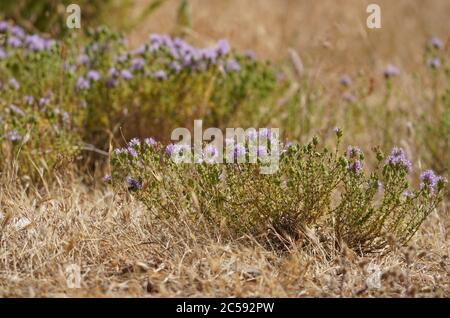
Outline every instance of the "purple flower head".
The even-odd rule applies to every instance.
[[[234,59],[231,59],[227,61],[225,68],[227,72],[238,72],[242,69],[241,68],[238,62]]]
[[[145,145],[149,147],[153,147],[156,146],[157,143],[154,138],[150,137],[149,138],[145,138],[144,141]]]
[[[4,33],[8,31],[9,27],[9,26],[8,22],[4,21],[0,21],[0,32]]]
[[[399,69],[395,66],[391,64],[387,65],[383,72],[385,78],[391,78],[399,75],[400,73]]]
[[[128,154],[135,158],[138,158],[138,154],[134,147],[131,146],[127,148],[127,150]]]
[[[16,25],[11,28],[11,34],[16,37],[19,38],[23,38],[25,37],[25,33],[23,29],[19,26]]]
[[[23,100],[24,104],[25,104],[29,106],[31,106],[34,102],[34,97],[32,96],[25,95],[27,96],[24,96]]]
[[[211,144],[207,144],[203,152],[203,158],[206,163],[214,163],[218,157],[219,156],[219,152],[217,148],[213,145]]]
[[[134,58],[131,62],[131,70],[133,71],[137,71],[142,70],[145,66],[145,60],[142,58]]]
[[[127,177],[126,182],[127,182],[127,186],[129,191],[133,191],[133,192],[141,189],[142,187],[142,185],[140,181],[132,177]]]
[[[346,153],[347,157],[352,158],[356,158],[360,156],[362,152],[361,151],[359,147],[353,146],[348,146],[347,151]]]
[[[27,36],[25,40],[27,48],[33,51],[42,51],[46,49],[46,41],[38,35],[30,35],[32,36]]]
[[[175,71],[175,73],[179,73],[182,69],[181,65],[176,61],[171,61],[173,62],[169,63],[169,68]]]
[[[385,163],[394,166],[399,166],[405,169],[406,169],[407,172],[411,172],[412,168],[411,162],[407,159],[404,151],[402,148],[394,147],[391,153],[388,157]]]
[[[22,138],[22,137],[16,130],[12,130],[7,133],[7,139],[11,141],[12,142],[16,142],[21,140]]]
[[[167,79],[167,75],[165,71],[161,70],[154,72],[154,78],[159,81],[163,81]]]
[[[90,87],[90,83],[85,77],[81,76],[77,79],[76,85],[76,89],[79,91],[82,90],[88,90]]]
[[[175,149],[175,145],[173,144],[168,144],[166,147],[165,151],[168,156],[172,156],[173,152],[174,154]]]
[[[14,78],[11,78],[8,82],[9,86],[15,90],[19,90],[20,89],[20,85],[18,81]]]
[[[345,92],[342,96],[343,100],[346,102],[351,104],[356,102],[357,100],[356,95],[355,97],[352,93],[348,92]]]
[[[90,70],[89,72],[88,70],[87,76],[86,74],[87,79],[91,81],[95,81],[95,82],[99,80],[100,79],[100,75],[98,71],[94,70]]]
[[[362,164],[360,160],[355,160],[354,162],[349,164],[348,166],[348,170],[352,172],[357,173],[361,171],[362,169]]]
[[[350,86],[352,83],[352,78],[347,74],[345,74],[341,76],[340,80],[340,84],[346,87]]]
[[[111,180],[111,176],[109,175],[105,175],[102,179],[104,183],[109,183]]]
[[[80,65],[88,65],[90,62],[89,56],[85,54],[80,54],[82,55],[78,56],[77,60],[77,64]]]
[[[432,47],[439,50],[443,48],[444,44],[442,40],[441,39],[437,37],[432,37],[434,38],[431,38],[429,43],[431,47]]]
[[[440,59],[438,58],[433,58],[428,61],[428,66],[433,69],[435,70],[440,68],[441,64]]]
[[[256,53],[254,51],[250,50],[246,50],[244,53],[244,55],[247,59],[254,60],[256,59]]]
[[[122,148],[116,148],[114,151],[114,152],[116,156],[120,156],[121,154],[125,154],[129,152],[126,149]]]
[[[234,148],[234,158],[236,159],[244,157],[246,153],[246,149],[244,145],[240,144],[236,144]]]
[[[13,113],[19,116],[24,116],[25,114],[20,108],[13,104],[11,104],[7,110],[9,113]]]
[[[268,154],[267,147],[263,146],[258,146],[257,149],[257,155],[259,158],[263,158],[267,157]]]
[[[39,105],[40,107],[44,107],[48,105],[50,101],[50,99],[45,97],[41,97],[39,100]]]
[[[402,194],[403,199],[410,199],[414,198],[414,192],[413,192],[409,190],[405,190]]]
[[[0,49],[0,60],[5,59],[7,57],[7,53],[1,48]]]
[[[216,45],[216,49],[217,55],[222,56],[223,56],[227,55],[230,51],[230,47],[228,41],[224,40],[219,40]]]
[[[432,194],[435,190],[436,186],[438,182],[441,178],[435,174],[433,170],[427,170],[423,172],[422,172],[420,176],[420,189],[427,187],[430,191]]]
[[[8,45],[14,48],[18,48],[22,47],[22,39],[21,41],[18,37],[14,36],[10,36],[12,37],[9,37],[8,41]]]
[[[272,135],[271,130],[268,128],[260,128],[258,132],[259,136],[259,138],[263,140],[270,139],[271,139]]]
[[[129,80],[132,79],[133,75],[132,74],[129,70],[124,69],[120,71],[120,77],[125,80]]]
[[[130,140],[128,144],[129,146],[134,148],[139,147],[140,147],[141,143],[139,139],[135,138],[134,138]]]

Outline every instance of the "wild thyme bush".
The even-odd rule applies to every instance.
[[[64,90],[64,75],[59,43],[51,39],[42,38],[38,35],[27,34],[23,29],[5,22],[0,22],[0,31],[3,41],[0,46],[0,148],[0,170],[4,168],[14,166],[20,175],[43,175],[45,170],[50,170],[58,163],[62,163],[76,152],[78,139],[74,125],[72,113],[63,96],[69,96],[70,92]]]
[[[123,38],[105,29],[100,29],[92,34],[92,41],[84,48],[75,65],[70,66],[80,74],[75,85],[81,101],[87,108],[86,124],[88,141],[99,137],[98,132],[102,131],[123,138],[118,132],[119,127],[123,129],[122,133],[127,137],[153,135],[163,140],[174,128],[192,123],[194,119],[201,118],[208,124],[218,127],[224,127],[233,121],[259,122],[261,106],[272,103],[283,94],[285,87],[277,84],[275,69],[263,62],[257,61],[251,53],[242,55],[231,51],[228,42],[221,40],[214,46],[206,48],[195,48],[180,38],[173,38],[167,35],[152,34],[148,42],[132,51],[127,50]],[[100,140],[96,144],[105,148],[105,140]],[[103,133],[103,138],[109,137]]]
[[[205,145],[201,160],[196,164],[183,164],[174,160],[173,152],[191,152],[189,148],[171,144],[165,148],[152,138],[131,140],[126,147],[115,149],[111,159],[111,175],[104,180],[110,182],[118,189],[125,189],[131,192],[159,217],[174,218],[187,211],[194,221],[204,220],[213,226],[229,231],[233,235],[249,234],[256,235],[264,234],[270,229],[283,236],[295,237],[303,230],[321,225],[333,229],[338,243],[343,243],[360,252],[371,252],[383,249],[387,245],[387,236],[392,235],[401,243],[406,243],[425,219],[443,198],[447,181],[430,170],[423,172],[419,189],[412,189],[408,177],[411,165],[402,149],[395,148],[386,160],[381,152],[376,153],[380,164],[374,170],[366,173],[364,169],[364,154],[356,147],[349,147],[346,153],[341,153],[338,147],[342,132],[337,130],[337,147],[333,150],[320,146],[317,137],[306,145],[278,145],[281,150],[278,171],[273,174],[260,174],[260,167],[265,165],[263,153],[269,149],[258,149],[258,160],[254,163],[236,163],[212,164],[206,160],[211,152],[218,153],[209,145]],[[249,144],[240,144],[228,140],[229,150],[235,156],[242,155],[249,159]]]

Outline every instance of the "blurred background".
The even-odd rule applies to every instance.
[[[49,33],[53,36],[66,34],[67,30],[64,26],[66,6],[71,3],[79,4],[82,11],[82,28],[104,23],[113,29],[122,31],[127,34],[131,45],[136,45],[147,39],[149,32],[168,33],[183,33],[199,44],[203,44],[225,37],[239,50],[252,49],[260,58],[279,59],[287,56],[287,48],[294,48],[302,55],[306,53],[313,64],[320,63],[323,68],[331,67],[336,68],[360,67],[373,64],[377,60],[387,60],[398,65],[410,68],[421,62],[421,49],[424,39],[434,36],[446,37],[450,32],[450,0],[399,0],[395,1],[383,0],[374,1],[360,0],[318,0],[172,0],[39,0],[1,0],[0,5],[0,15],[4,18],[11,18],[31,31],[35,29]],[[382,14],[382,29],[370,30],[366,27],[366,7],[373,2],[380,5]]]

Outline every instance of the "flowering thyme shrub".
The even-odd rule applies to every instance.
[[[387,159],[378,152],[379,166],[368,174],[364,172],[364,154],[356,147],[349,147],[346,154],[339,152],[339,143],[342,133],[337,129],[337,147],[334,151],[320,146],[317,138],[305,146],[293,145],[279,145],[281,150],[278,171],[272,174],[260,174],[260,168],[266,163],[259,157],[255,163],[237,163],[211,164],[204,160],[207,152],[211,152],[211,145],[204,146],[202,158],[197,164],[183,164],[176,161],[172,155],[175,151],[191,151],[185,147],[170,144],[166,149],[151,138],[141,141],[134,139],[124,148],[115,149],[111,159],[112,174],[104,180],[110,182],[118,189],[125,189],[131,192],[159,217],[174,218],[187,211],[195,222],[202,220],[233,235],[248,234],[259,235],[271,230],[282,236],[297,237],[300,231],[321,225],[333,229],[338,243],[344,243],[361,252],[371,252],[383,249],[387,243],[387,235],[392,234],[400,243],[406,243],[424,220],[443,198],[447,181],[430,171],[422,173],[420,188],[415,191],[409,186],[408,176],[411,166],[402,149],[395,148]],[[249,157],[249,145],[233,144],[232,153]]]
[[[74,125],[72,116],[65,100],[64,82],[60,84],[63,67],[59,53],[59,45],[55,40],[42,38],[38,35],[28,35],[22,28],[0,21],[0,31],[3,41],[0,47],[0,147],[0,171],[7,166],[14,165],[20,174],[34,175],[37,173],[42,176],[44,170],[51,169],[57,163],[62,163],[64,158],[68,158],[75,153],[78,139],[74,131]]]
[[[164,140],[174,128],[192,123],[194,119],[202,118],[206,123],[216,127],[224,127],[234,121],[259,122],[262,116],[260,106],[273,103],[286,88],[277,83],[274,68],[255,59],[251,53],[242,55],[231,51],[228,43],[222,40],[212,47],[204,48],[195,48],[180,38],[175,38],[165,35],[152,34],[148,42],[131,51],[127,50],[124,41],[120,36],[105,29],[100,29],[92,34],[92,41],[86,46],[74,65],[69,66],[78,77],[75,88],[79,95],[80,101],[87,109],[87,139],[91,140],[98,137],[98,132],[108,132],[121,137],[117,132],[122,127],[125,137],[152,135]],[[105,148],[105,139],[95,143]],[[107,133],[99,137],[107,138]]]

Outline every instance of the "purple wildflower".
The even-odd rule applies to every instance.
[[[257,151],[257,155],[259,158],[263,158],[267,157],[268,152],[266,147],[264,146],[258,146]]]
[[[76,89],[79,91],[82,90],[88,90],[90,87],[90,83],[85,77],[81,76],[77,79],[76,85]]]
[[[352,78],[347,74],[345,74],[341,76],[340,80],[340,84],[346,87],[350,86],[352,83]]]
[[[362,152],[361,151],[359,147],[353,146],[348,146],[346,154],[348,158],[354,158],[359,157]]]
[[[348,170],[353,172],[356,173],[360,172],[362,169],[362,164],[360,160],[355,160],[354,162],[349,164],[348,166]]]
[[[355,97],[352,93],[348,92],[345,92],[342,96],[343,100],[346,102],[351,104],[356,102],[357,100],[356,95]]]
[[[111,180],[111,176],[109,175],[105,175],[102,179],[104,183],[109,183]]]
[[[224,40],[219,40],[217,43],[216,47],[216,51],[219,56],[224,56],[228,54],[230,50],[230,47],[228,41]]]
[[[203,152],[203,157],[206,163],[215,163],[219,155],[219,151],[218,150],[214,145],[210,144],[207,144]]]
[[[93,81],[98,81],[100,79],[100,75],[98,71],[94,70],[90,70],[90,72],[89,70],[86,76],[88,80]]]
[[[405,169],[409,172],[411,172],[412,168],[411,162],[407,159],[404,150],[401,148],[394,147],[391,153],[388,157],[385,163],[394,166],[399,166]]]
[[[430,46],[434,48],[439,50],[443,48],[444,44],[442,40],[440,38],[434,37],[430,39]]]
[[[9,26],[8,22],[4,21],[0,21],[0,32],[4,33],[8,31],[9,27]]]
[[[157,143],[156,142],[154,138],[150,137],[151,138],[145,138],[144,142],[145,144],[146,145],[150,147],[150,146],[152,147],[156,146]]]
[[[182,69],[181,65],[176,61],[172,61],[169,65],[169,68],[175,71],[175,73],[179,73]]]
[[[126,181],[127,181],[128,190],[131,191],[136,191],[142,188],[142,185],[140,181],[132,177],[127,177]]]
[[[34,97],[32,96],[25,95],[27,96],[24,96],[23,100],[24,104],[25,104],[29,106],[31,106],[34,102]]]
[[[5,59],[7,56],[6,52],[1,48],[0,49],[0,60]]]
[[[77,64],[80,65],[88,65],[90,63],[90,59],[88,55],[84,54],[83,54],[79,56],[78,56],[77,60]]]
[[[139,139],[135,138],[134,138],[130,140],[128,144],[129,144],[130,147],[140,147],[141,143]]]
[[[131,62],[131,70],[135,71],[142,70],[144,68],[145,64],[145,60],[141,58],[134,58]]]
[[[171,144],[167,145],[165,150],[167,155],[172,156],[173,152],[174,154],[175,149],[175,145],[174,144]]]
[[[131,147],[131,146],[127,148],[127,150],[128,154],[135,158],[138,158],[138,154],[134,147]]]
[[[12,36],[8,39],[8,45],[14,48],[18,48],[22,47],[22,42],[18,37]]]
[[[167,79],[167,75],[165,71],[161,70],[158,71],[154,73],[154,78],[159,81],[163,81]]]
[[[400,73],[399,69],[395,66],[391,64],[387,65],[383,72],[385,78],[391,78],[399,75]]]
[[[50,101],[50,99],[45,97],[43,97],[39,99],[39,105],[40,107],[44,107],[47,106]]]
[[[420,176],[420,188],[422,189],[426,187],[429,189],[431,193],[433,193],[438,182],[441,178],[435,174],[433,170],[427,170],[423,172],[422,172]]]
[[[435,70],[440,68],[441,63],[439,58],[433,58],[428,61],[428,66],[433,69]]]
[[[18,38],[23,38],[25,37],[25,33],[23,29],[19,26],[16,25],[11,28],[11,34]]]
[[[402,194],[403,199],[410,199],[414,198],[414,192],[413,192],[409,190],[405,190]]]
[[[17,115],[22,116],[26,115],[25,114],[20,108],[13,104],[11,104],[8,109],[9,112],[11,112],[11,111]]]
[[[242,69],[241,68],[238,62],[234,59],[231,59],[227,61],[225,68],[227,72],[238,72]]]
[[[9,86],[15,90],[19,90],[20,89],[20,85],[18,81],[14,78],[11,78],[8,83],[9,83]]]
[[[123,79],[128,80],[132,79],[133,75],[132,74],[129,70],[124,69],[120,71],[120,77]]]
[[[33,51],[42,51],[46,49],[46,44],[44,39],[43,39],[38,35],[30,35],[32,36],[27,36],[25,40],[28,48]]]
[[[12,130],[7,133],[7,138],[12,142],[16,142],[21,140],[22,138],[22,137],[16,130]]]
[[[244,55],[247,59],[254,60],[256,59],[256,53],[254,51],[250,50],[246,50],[244,53]]]
[[[244,145],[240,144],[236,144],[234,148],[234,158],[236,159],[244,157],[246,153],[246,149]]]

